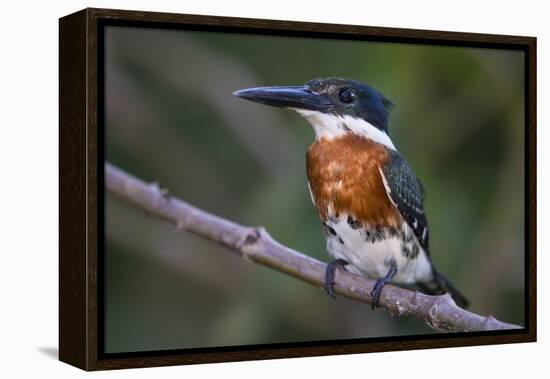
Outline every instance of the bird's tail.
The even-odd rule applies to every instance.
[[[448,279],[434,269],[433,272],[433,279],[431,282],[419,283],[419,286],[423,292],[429,295],[441,295],[445,293],[449,293],[455,301],[458,306],[464,309],[468,307],[469,303],[467,299],[452,285]]]

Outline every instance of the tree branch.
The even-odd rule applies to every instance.
[[[106,186],[107,190],[119,196],[134,206],[143,210],[176,226],[177,230],[185,230],[230,248],[246,260],[263,265],[319,287],[323,287],[326,264],[289,248],[277,242],[261,227],[247,227],[208,213],[174,197],[161,189],[156,183],[148,184],[106,162],[105,168]],[[390,285],[386,285],[383,290],[378,304],[392,315],[413,315],[437,331],[475,331],[523,328],[521,326],[502,322],[490,316],[484,317],[459,308],[449,294],[438,296],[431,296]],[[375,281],[353,274],[341,269],[337,269],[334,288],[339,295],[363,302],[372,303],[370,293]]]

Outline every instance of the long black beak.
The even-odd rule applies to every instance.
[[[312,92],[305,86],[273,86],[271,87],[260,87],[240,90],[233,93],[236,96],[248,100],[267,105],[279,107],[302,109],[320,111],[325,110],[331,106],[330,101],[321,95],[316,94]]]

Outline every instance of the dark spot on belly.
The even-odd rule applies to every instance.
[[[365,238],[366,242],[370,242],[374,243],[375,241],[375,239],[371,232],[367,229],[366,231],[365,229]]]
[[[419,253],[419,248],[418,244],[415,243],[413,246],[412,251],[410,258],[413,259],[417,258],[417,257]]]
[[[384,264],[388,267],[396,267],[397,269],[397,263],[394,258],[386,258],[384,262]]]
[[[386,238],[386,231],[387,229],[382,227],[381,225],[376,225],[375,230],[375,234],[377,239],[381,240]]]
[[[401,238],[403,242],[409,243],[413,242],[414,235],[413,234],[411,231],[407,231],[403,230],[401,233]]]
[[[348,215],[347,222],[350,227],[354,230],[356,230],[362,227],[362,223],[357,220],[355,220],[350,216]]]
[[[328,215],[328,219],[331,223],[336,224],[338,223],[338,219],[336,219],[340,216],[336,213],[335,215],[329,214]]]
[[[377,226],[365,229],[365,238],[367,242],[369,242],[373,243],[377,241],[381,241],[387,239],[390,232],[389,228],[385,228],[380,225],[375,225]]]
[[[411,251],[406,243],[402,243],[401,246],[402,255],[407,258],[409,258],[411,254]]]
[[[338,238],[338,242],[344,245],[344,241],[342,239],[337,233],[334,228],[333,228],[325,222],[323,222],[324,229],[325,233],[325,236],[330,237],[328,236],[336,237]]]

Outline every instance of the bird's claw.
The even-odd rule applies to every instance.
[[[377,280],[370,293],[372,299],[371,307],[374,311],[378,305],[382,289],[387,282],[385,277]]]
[[[371,290],[370,294],[372,298],[372,302],[371,306],[374,311],[378,305],[378,304],[382,290],[385,285],[391,281],[397,272],[397,267],[395,262],[391,262],[390,268],[387,274],[383,277],[377,280],[374,285],[372,290]]]
[[[331,298],[336,299],[335,295],[334,286],[334,279],[335,271],[338,266],[344,266],[349,263],[343,259],[336,259],[328,263],[325,274],[325,281],[323,287]]]

